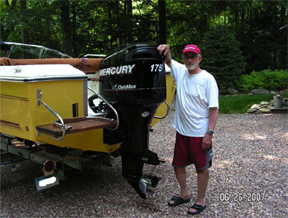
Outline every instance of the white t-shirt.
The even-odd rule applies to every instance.
[[[204,70],[197,74],[189,74],[189,73],[185,65],[172,60],[171,67],[171,75],[175,80],[177,84],[175,117],[174,118],[173,126],[176,130],[176,131],[185,136],[194,137],[203,137],[207,133],[209,122],[209,108],[214,107],[219,108],[218,93],[218,87],[215,78],[211,74]]]

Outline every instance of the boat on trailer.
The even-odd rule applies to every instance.
[[[20,170],[30,165],[26,161],[43,165],[43,176],[35,179],[37,191],[42,190],[59,184],[65,177],[65,167],[70,167],[81,170],[88,165],[109,164],[111,155],[122,158],[122,174],[136,191],[141,198],[146,198],[146,192],[154,192],[161,177],[154,175],[143,175],[143,165],[147,164],[156,166],[164,163],[157,154],[149,149],[149,133],[155,124],[167,116],[175,91],[175,82],[169,74],[169,69],[165,68],[164,56],[158,54],[157,47],[148,45],[131,45],[126,47],[122,47],[105,57],[22,59],[0,58],[0,101],[1,107],[0,130],[1,134],[0,143],[2,152],[18,155],[21,159],[16,162],[1,164],[1,173]]]

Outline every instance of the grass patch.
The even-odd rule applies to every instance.
[[[268,94],[266,95],[255,95],[247,96],[249,95],[241,96],[235,96],[219,97],[219,113],[224,114],[230,114],[239,113],[243,114],[246,113],[249,108],[254,104],[258,104],[262,101],[266,101],[270,102],[273,98],[274,94]],[[282,95],[287,98],[287,92]]]

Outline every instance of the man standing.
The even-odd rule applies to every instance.
[[[186,171],[185,167],[194,163],[197,173],[197,197],[192,207],[188,210],[188,214],[198,214],[206,208],[205,197],[206,190],[209,178],[209,173],[208,169],[212,164],[212,139],[218,115],[219,102],[218,101],[218,89],[217,84],[213,76],[206,71],[201,69],[199,65],[201,61],[201,52],[197,45],[187,45],[182,52],[184,65],[172,60],[169,45],[163,44],[158,46],[159,54],[163,54],[166,56],[165,61],[167,65],[171,68],[171,75],[175,80],[177,84],[176,103],[175,115],[173,125],[176,131],[176,139],[172,166],[173,165],[176,177],[180,187],[180,196],[173,196],[168,203],[169,206],[176,206],[190,201],[190,197],[188,192],[186,180]]]

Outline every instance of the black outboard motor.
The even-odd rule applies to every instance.
[[[155,176],[147,177],[143,177],[142,172],[144,163],[158,165],[164,162],[159,160],[157,154],[148,149],[150,124],[155,114],[158,107],[166,98],[166,86],[164,60],[164,56],[160,56],[156,46],[138,45],[133,45],[120,49],[104,59],[102,61],[100,69],[100,94],[117,110],[120,120],[120,124],[117,131],[105,130],[104,137],[104,141],[109,144],[121,142],[122,170],[123,175],[142,198],[146,199],[146,192],[156,187],[160,179]]]

